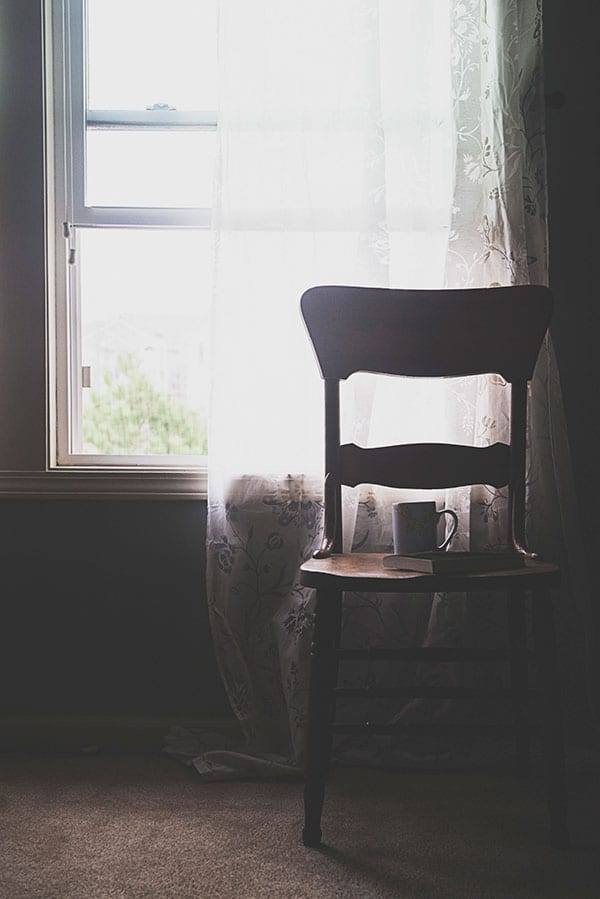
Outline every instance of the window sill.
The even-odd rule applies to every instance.
[[[183,470],[152,469],[143,471],[121,470],[56,469],[45,471],[0,471],[0,498],[47,499],[151,499],[200,500],[207,498],[207,475],[205,469]]]

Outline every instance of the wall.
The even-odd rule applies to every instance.
[[[600,482],[597,471],[600,437],[600,370],[598,365],[600,326],[600,292],[596,267],[600,242],[600,55],[597,48],[597,36],[600,31],[600,3],[590,2],[577,6],[557,0],[544,0],[544,31],[546,92],[563,105],[548,109],[547,122],[550,258],[550,283],[556,299],[556,309],[552,330],[558,361],[571,446],[580,528],[591,591],[591,608],[596,620],[596,644],[600,633],[600,605],[597,601],[600,584],[600,572],[594,572],[593,565],[600,556]],[[600,663],[598,659],[597,682],[600,678]]]
[[[0,7],[0,421],[0,470],[37,470],[45,465],[45,406],[44,385],[40,378],[40,362],[44,366],[45,352],[44,206],[42,85],[41,72],[40,4],[34,0],[2,0]]]
[[[0,502],[0,593],[2,604],[2,651],[0,655],[0,713],[39,715],[54,713],[63,715],[216,716],[227,713],[227,704],[216,668],[210,638],[204,587],[205,502],[11,500]]]

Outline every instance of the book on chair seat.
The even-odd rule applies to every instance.
[[[433,574],[472,573],[520,568],[525,566],[525,557],[515,552],[438,552],[434,551],[409,555],[389,555],[384,557],[383,566],[389,569],[414,571]]]

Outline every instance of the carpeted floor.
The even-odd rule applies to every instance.
[[[325,846],[319,851],[304,848],[301,843],[301,783],[199,783],[193,771],[161,756],[107,756],[77,757],[0,755],[0,896],[4,899],[191,899],[197,897],[242,897],[248,899],[395,897],[399,899],[500,899],[575,899],[600,896],[600,777],[588,774],[570,778],[573,850],[560,852],[547,847],[545,811],[536,782],[522,782],[507,776],[390,773],[352,769],[337,769],[329,790],[324,818]]]

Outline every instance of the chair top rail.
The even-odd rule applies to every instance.
[[[552,314],[553,299],[549,289],[539,284],[508,287],[443,290],[413,290],[336,286],[320,286],[311,288],[302,295],[301,309],[324,379],[343,379],[358,371],[417,377],[451,377],[496,373],[508,381],[529,380]]]

